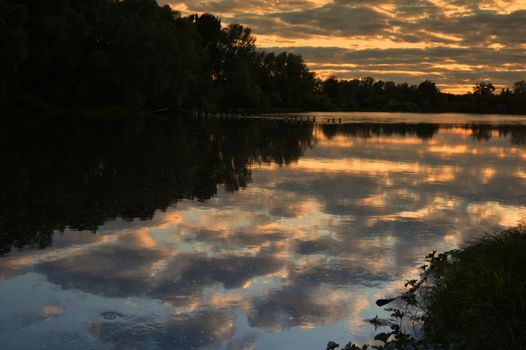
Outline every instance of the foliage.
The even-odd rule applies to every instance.
[[[279,55],[276,61],[272,55],[257,51],[251,29],[235,23],[224,27],[218,17],[208,14],[184,17],[167,6],[161,7],[153,0],[93,0],[88,2],[75,0],[54,0],[43,2],[27,0],[0,0],[0,102],[0,106],[26,110],[99,106],[123,106],[128,109],[153,109],[163,107],[209,110],[252,109],[272,107],[305,108],[312,99],[314,75],[309,72],[300,56],[289,54]]]
[[[427,293],[425,300],[424,331],[428,339],[443,344],[457,344],[464,348],[476,348],[480,344],[493,349],[518,349],[523,346],[526,335],[526,255],[526,227],[520,226],[499,234],[491,235],[458,249],[437,256],[433,262],[436,270],[434,283]]]
[[[408,85],[407,83],[397,84],[391,81],[377,81],[372,78],[345,80],[339,80],[335,77],[331,77],[323,82],[323,90],[329,100],[330,107],[337,110],[356,111],[366,110],[375,111],[439,112],[492,113],[507,113],[526,114],[526,81],[515,82],[513,89],[503,89],[497,95],[492,82],[479,82],[473,88],[473,93],[467,93],[463,95],[457,95],[440,92],[435,83],[426,80],[418,85]]]

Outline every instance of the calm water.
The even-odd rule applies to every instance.
[[[325,349],[326,342],[369,341],[375,330],[363,320],[387,314],[373,302],[398,292],[406,279],[414,278],[424,255],[434,249],[445,250],[484,232],[514,225],[526,215],[526,118],[499,116],[318,113],[317,122],[342,117],[342,124],[333,125],[256,121],[230,121],[179,119],[172,122],[154,119],[130,123],[125,127],[114,122],[103,127],[72,121],[70,125],[60,122],[34,132],[21,129],[9,130],[1,143],[0,238],[0,349]]]

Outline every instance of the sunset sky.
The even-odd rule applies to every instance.
[[[509,87],[516,81],[526,79],[526,0],[373,0],[369,1],[337,0],[160,0],[160,4],[168,4],[183,14],[210,12],[221,17],[224,23],[237,22],[252,28],[257,37],[257,47],[278,51],[289,51],[303,55],[310,68],[323,77],[333,74],[345,79],[372,76],[376,79],[415,83],[428,79],[435,81],[443,91],[457,93],[469,92],[476,81],[491,81],[498,87]]]

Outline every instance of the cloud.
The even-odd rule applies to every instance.
[[[493,11],[484,11],[468,16],[464,16],[429,18],[413,23],[408,23],[403,26],[408,30],[424,30],[441,34],[455,36],[461,39],[459,43],[468,46],[480,46],[485,47],[496,43],[509,48],[517,45],[526,43],[526,10],[520,10],[507,14],[500,14]],[[431,40],[431,37],[427,37],[426,40]]]
[[[282,9],[285,10],[289,10],[302,9],[316,6],[318,4],[314,1],[302,0],[279,0],[275,1],[261,0],[248,1],[242,0],[213,0],[191,1],[176,1],[170,0],[168,1],[160,1],[162,4],[166,3],[174,6],[182,3],[186,5],[189,10],[197,12],[205,12],[222,14],[227,13],[253,12],[262,13],[266,13]]]
[[[381,64],[394,66],[401,64],[455,64],[472,66],[479,65],[493,65],[495,66],[509,64],[510,62],[521,63],[526,54],[526,49],[520,48],[514,48],[498,50],[494,49],[476,48],[455,48],[442,46],[424,49],[415,49],[401,48],[356,50],[334,47],[288,47],[287,49],[293,52],[301,53],[306,60],[313,62],[329,62],[332,64],[348,64],[363,65]],[[278,50],[284,48],[271,47],[264,50]]]
[[[371,8],[346,4],[333,4],[313,9],[308,9],[301,11],[275,13],[272,16],[280,19],[280,21],[288,25],[292,25],[299,29],[303,29],[302,33],[331,36],[347,36],[370,35],[383,35],[389,32],[391,28],[391,18],[385,14],[378,12]]]
[[[329,38],[338,37],[352,37],[359,36],[367,38],[381,36],[391,40],[415,42],[448,42],[455,41],[451,36],[466,44],[488,44],[497,42],[507,47],[526,42],[526,27],[522,25],[526,18],[526,4],[507,14],[501,9],[521,2],[471,1],[447,1],[442,4],[426,0],[413,1],[401,0],[388,0],[367,2],[334,0],[329,2],[303,1],[277,1],[262,0],[249,2],[237,0],[225,1],[202,1],[196,2],[168,1],[172,6],[183,5],[191,12],[208,12],[215,13],[230,21],[237,21],[252,27],[261,35],[277,34],[286,37],[306,37],[314,35],[325,36]],[[454,6],[458,11],[453,13],[447,11],[448,7]]]

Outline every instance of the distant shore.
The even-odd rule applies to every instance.
[[[152,110],[133,108],[128,108],[121,106],[103,106],[99,107],[59,108],[49,108],[42,110],[35,110],[30,112],[10,109],[3,111],[4,117],[4,122],[19,122],[32,124],[36,124],[50,120],[63,118],[101,120],[125,120],[130,118],[153,117],[163,116],[163,118],[170,118],[176,115],[189,117],[196,116],[252,116],[288,114],[335,113],[398,113],[421,114],[470,114],[479,115],[526,116],[526,114],[503,113],[487,112],[479,112],[467,113],[455,111],[424,111],[389,110],[375,109],[351,110],[332,109],[330,110],[311,110],[291,108],[255,109],[222,111],[212,110],[201,110],[160,108]]]

